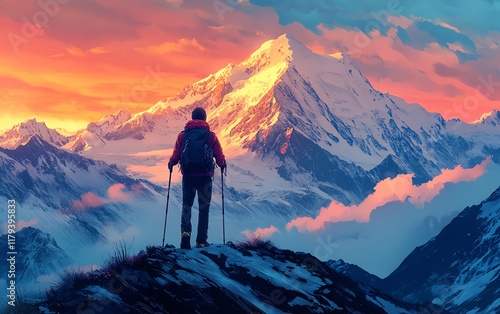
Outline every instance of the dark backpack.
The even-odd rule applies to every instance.
[[[214,170],[213,151],[209,144],[210,131],[202,128],[193,128],[191,129],[185,129],[181,155],[180,164],[183,174],[195,173],[202,173],[209,172]]]

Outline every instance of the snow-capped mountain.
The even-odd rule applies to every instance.
[[[2,166],[1,170],[2,177],[10,179],[6,181],[2,181],[1,185],[2,194],[7,195],[21,202],[31,196],[43,200],[46,205],[56,208],[67,206],[76,197],[91,191],[98,193],[105,191],[113,183],[118,182],[128,186],[141,183],[140,181],[129,178],[119,170],[116,165],[109,165],[101,161],[89,159],[54,146],[37,135],[30,137],[29,141],[13,150],[0,148],[0,162]],[[54,190],[61,193],[54,194]]]
[[[396,164],[394,172],[416,172],[417,181],[426,180],[437,174],[440,169],[460,164],[468,166],[486,153],[479,148],[498,146],[498,137],[479,138],[478,134],[491,134],[489,127],[498,127],[498,111],[494,111],[474,124],[475,135],[470,134],[468,125],[457,120],[447,122],[439,115],[426,112],[420,105],[408,104],[401,99],[375,91],[369,82],[352,63],[348,56],[318,55],[291,36],[284,34],[276,39],[268,41],[241,63],[228,65],[216,73],[182,89],[177,95],[161,101],[146,111],[133,115],[123,109],[94,123],[70,138],[66,148],[79,152],[101,147],[111,142],[129,139],[155,141],[158,147],[167,148],[188,119],[192,108],[199,106],[207,108],[212,129],[218,133],[225,147],[237,154],[245,153],[241,148],[263,155],[275,155],[282,159],[289,157],[290,143],[292,137],[304,138],[314,146],[316,151],[321,150],[342,160],[366,170],[370,170],[390,160]],[[475,142],[478,149],[471,149]],[[137,149],[146,149],[142,144]],[[96,149],[95,155],[99,155],[100,150]],[[52,141],[57,145],[62,141]],[[299,163],[298,167],[308,167]]]
[[[377,288],[381,286],[382,279],[366,271],[360,267],[356,265],[344,262],[341,258],[340,260],[329,260],[327,263],[329,267],[342,274],[352,279],[357,282],[363,283],[371,287]]]
[[[432,302],[431,308],[437,313],[441,313],[446,310],[452,313],[496,313],[500,311],[500,304],[498,294],[500,287],[500,186],[494,193],[480,204],[466,208],[455,218],[434,238],[425,244],[415,249],[401,264],[396,270],[387,277],[383,279],[367,272],[356,265],[346,263],[342,260],[328,261],[328,265],[338,272],[343,274],[356,281],[385,292],[400,300],[412,303],[421,303]]]
[[[498,126],[500,123],[500,111],[498,110],[494,110],[486,114],[484,114],[481,118],[474,122],[476,123],[473,124],[486,124],[490,125],[494,127]]]
[[[236,201],[250,197],[250,201],[266,199],[286,198],[291,205],[284,212],[292,214],[306,211],[304,204],[316,209],[326,205],[331,198],[347,204],[360,203],[380,180],[402,173],[415,173],[415,183],[426,182],[445,168],[452,168],[459,164],[466,167],[474,165],[488,155],[493,155],[495,161],[500,153],[500,133],[494,119],[494,113],[482,123],[468,125],[460,121],[445,121],[440,115],[426,112],[421,106],[376,91],[351,62],[348,56],[336,57],[316,54],[294,38],[285,34],[276,39],[268,41],[241,63],[231,64],[201,80],[184,88],[175,96],[161,101],[146,111],[134,115],[124,122],[128,115],[123,112],[90,125],[82,135],[65,146],[86,156],[119,164],[127,168],[129,172],[157,182],[166,182],[165,164],[178,132],[182,130],[194,106],[207,108],[209,123],[218,136],[225,150],[233,178],[233,188],[241,194],[231,197]],[[269,210],[280,211],[277,206],[266,206]],[[239,203],[234,205],[245,211]]]
[[[497,111],[471,126],[460,121],[445,121],[440,115],[427,112],[419,105],[406,103],[401,99],[376,91],[346,56],[318,55],[291,36],[286,34],[266,42],[240,64],[231,64],[201,80],[184,88],[175,96],[161,101],[146,111],[133,115],[123,110],[97,121],[70,138],[64,147],[89,157],[125,166],[130,173],[160,182],[166,180],[157,176],[160,161],[165,163],[176,136],[190,117],[191,110],[197,106],[207,108],[209,122],[221,141],[235,173],[240,175],[242,181],[259,185],[262,178],[252,166],[260,160],[271,169],[274,182],[283,181],[292,182],[292,186],[304,186],[304,181],[316,181],[314,196],[322,199],[333,198],[345,203],[356,203],[362,200],[379,180],[401,173],[415,173],[415,183],[428,181],[444,168],[452,168],[457,165],[472,166],[487,155],[499,156],[500,136]]]
[[[115,114],[107,116],[96,122],[91,123],[87,126],[86,130],[102,137],[106,138],[108,134],[112,132],[116,127],[124,123],[129,120],[130,120],[131,116],[130,112],[124,110],[120,110]]]
[[[15,252],[17,253],[15,256],[16,265],[15,279],[19,286],[24,285],[26,290],[26,284],[31,283],[35,283],[40,276],[47,276],[59,272],[72,263],[72,259],[59,246],[51,235],[33,227],[27,227],[15,233]],[[7,234],[0,236],[0,248],[4,257],[6,252],[12,251],[7,248]],[[10,263],[1,262],[0,269],[4,274],[8,273]],[[4,261],[10,256],[1,259]]]
[[[63,147],[91,159],[116,164],[130,175],[165,185],[168,179],[167,164],[176,136],[190,117],[191,110],[198,105],[208,110],[208,120],[223,145],[229,166],[227,198],[229,208],[236,213],[270,213],[286,219],[302,215],[315,215],[320,208],[328,205],[333,200],[348,204],[360,203],[380,180],[402,173],[415,173],[414,182],[420,183],[431,178],[445,168],[453,168],[459,164],[466,167],[476,164],[488,155],[493,155],[493,160],[500,158],[500,136],[497,111],[477,123],[470,125],[458,121],[445,121],[439,115],[426,112],[421,106],[407,104],[403,100],[376,91],[351,62],[348,56],[336,57],[316,54],[294,38],[286,34],[266,42],[245,60],[238,64],[230,64],[219,71],[185,88],[175,96],[161,101],[146,111],[132,115],[126,111],[120,111],[91,124],[85,129],[68,138]],[[174,173],[174,187],[179,181],[179,175]],[[220,200],[214,199],[214,206],[220,204]],[[51,141],[57,145],[66,141]],[[23,188],[22,182],[18,185],[18,190]]]
[[[104,162],[86,158],[77,154],[58,148],[35,135],[27,143],[12,150],[0,148],[0,177],[9,179],[0,181],[0,200],[14,199],[19,206],[18,221],[31,222],[39,229],[55,238],[58,244],[69,254],[77,254],[84,248],[106,244],[114,230],[126,229],[136,224],[141,213],[137,209],[143,203],[156,202],[163,189],[148,182],[130,178],[115,165],[109,165]],[[1,217],[0,222],[5,221]]]
[[[333,270],[323,262],[308,254],[276,249],[275,247],[247,248],[217,245],[199,250],[184,250],[156,247],[151,247],[120,265],[97,271],[86,276],[88,279],[73,285],[76,289],[69,290],[62,287],[53,291],[42,305],[43,309],[61,312],[70,312],[77,306],[80,311],[90,309],[92,304],[97,305],[106,312],[175,313],[354,313],[430,313],[417,306],[398,301],[375,290],[359,284]]]
[[[37,122],[36,119],[31,119],[26,121],[19,123],[9,130],[0,133],[0,147],[12,149],[24,144],[34,135],[38,135],[46,141],[52,144],[57,146],[61,146],[69,142],[68,137],[61,134],[55,130],[48,128],[44,122]]]
[[[124,110],[120,110],[115,114],[109,115],[96,122],[91,122],[86,129],[77,132],[69,138],[66,148],[72,151],[79,152],[87,150],[93,147],[97,147],[105,145],[105,139],[109,133],[113,131],[116,127],[127,121],[132,117],[129,111]]]
[[[155,224],[164,213],[163,189],[142,179],[165,184],[168,179],[166,163],[177,135],[189,118],[193,108],[199,106],[207,109],[208,121],[222,143],[229,165],[226,194],[226,207],[239,228],[252,228],[280,218],[284,224],[296,216],[316,215],[319,209],[336,200],[346,204],[360,203],[382,179],[402,173],[415,173],[416,184],[427,181],[445,168],[453,168],[459,164],[466,167],[476,164],[489,154],[497,163],[500,159],[500,120],[498,110],[472,124],[466,124],[458,120],[446,121],[439,115],[426,112],[421,106],[408,104],[401,99],[376,91],[346,56],[337,58],[314,53],[291,36],[284,35],[265,43],[247,59],[238,64],[230,64],[219,71],[185,88],[177,95],[159,102],[148,110],[132,115],[126,111],[121,111],[90,124],[86,128],[72,135],[63,135],[34,120],[27,121],[0,135],[0,176],[9,179],[0,181],[0,200],[14,198],[26,209],[24,219],[34,221],[43,232],[49,232],[65,251],[93,252],[87,246],[102,244],[109,238],[127,232],[134,236],[139,228],[134,228],[148,213]],[[305,300],[319,300],[331,291],[317,290],[287,306],[307,307]],[[175,172],[171,200],[179,209],[180,197],[179,174]],[[131,198],[146,202],[150,200],[157,203],[131,206],[122,201]],[[220,198],[214,196],[211,212],[220,212]],[[384,298],[370,297],[384,307],[387,303]],[[216,179],[213,191],[220,191],[220,182]],[[224,251],[216,256],[222,259],[230,253]],[[463,276],[454,278],[459,288]],[[103,290],[92,286],[88,293]],[[399,296],[407,296],[403,286]],[[204,257],[192,255],[193,261]],[[466,299],[465,292],[457,292]],[[201,284],[212,284],[204,279]],[[161,207],[161,213],[153,210]]]
[[[395,271],[382,281],[381,289],[400,299],[413,303],[432,302],[440,308],[444,308],[453,313],[498,313],[500,309],[500,300],[498,292],[500,288],[500,186],[492,195],[480,204],[465,209],[433,239],[424,245],[415,249],[401,264]]]

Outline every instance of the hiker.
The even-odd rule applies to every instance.
[[[226,162],[221,145],[215,133],[210,131],[210,127],[206,120],[206,112],[202,107],[197,107],[192,112],[192,119],[186,123],[184,131],[180,132],[177,138],[172,155],[167,166],[171,172],[175,164],[180,163],[182,178],[182,187],[183,193],[182,202],[181,227],[181,248],[191,249],[190,239],[192,230],[191,219],[191,212],[196,192],[198,195],[199,213],[199,217],[196,241],[196,248],[203,247],[210,245],[207,241],[208,235],[209,212],[212,190],[212,182],[214,171],[214,159],[223,172],[226,167]]]

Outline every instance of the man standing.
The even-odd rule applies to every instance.
[[[210,244],[207,242],[208,234],[209,210],[212,192],[212,180],[214,172],[214,159],[223,172],[226,166],[226,162],[221,145],[215,133],[210,132],[210,127],[206,120],[206,112],[203,108],[197,107],[192,112],[192,119],[186,123],[184,131],[180,132],[177,138],[172,155],[167,166],[171,172],[174,165],[180,162],[181,171],[183,176],[182,179],[183,201],[181,219],[181,248],[191,249],[190,239],[192,230],[191,219],[191,211],[196,193],[198,194],[199,213],[199,217],[196,241],[196,247],[204,247]]]

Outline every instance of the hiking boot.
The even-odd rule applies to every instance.
[[[181,239],[180,248],[183,249],[191,249],[190,240],[190,233],[188,232],[182,232]]]
[[[210,246],[210,245],[211,244],[206,241],[199,243],[197,241],[196,246],[196,248],[202,248]]]

